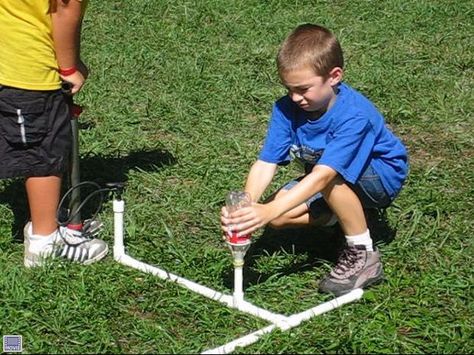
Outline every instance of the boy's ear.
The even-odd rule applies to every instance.
[[[329,82],[331,86],[334,86],[340,83],[342,79],[343,73],[343,69],[339,67],[335,67],[330,71],[329,76]]]

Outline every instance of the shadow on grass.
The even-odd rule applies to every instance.
[[[129,153],[127,156],[87,156],[81,159],[80,164],[81,168],[81,181],[94,181],[101,185],[110,182],[123,182],[127,181],[127,177],[129,170],[137,169],[147,171],[156,171],[165,166],[176,164],[176,160],[168,151],[162,150],[147,150],[145,151],[137,151]]]
[[[344,244],[344,237],[342,232],[338,226],[330,228],[292,228],[277,230],[270,228],[266,228],[263,233],[251,246],[245,257],[244,276],[244,288],[253,285],[265,282],[269,278],[273,276],[277,273],[282,276],[303,272],[320,266],[325,262],[335,262]],[[298,261],[293,261],[288,265],[281,267],[277,267],[273,270],[269,272],[258,272],[258,263],[261,258],[269,257],[276,254],[285,254],[294,255]],[[233,269],[231,269],[226,277],[226,282],[228,287],[233,287]]]
[[[266,228],[263,233],[251,246],[245,257],[244,274],[244,288],[253,285],[262,283],[277,273],[282,276],[303,272],[320,266],[325,263],[335,263],[345,246],[345,237],[340,227],[338,225],[328,228],[307,227],[276,230],[271,228]],[[375,245],[390,244],[396,236],[396,229],[389,224],[385,213],[373,210],[366,213],[368,226]],[[270,256],[276,253],[288,254],[301,257],[295,258],[296,262],[284,267],[277,267],[271,272],[258,272],[258,263],[261,258]],[[228,288],[233,288],[233,268],[226,271],[224,278],[224,283]]]
[[[132,152],[126,156],[90,156],[82,157],[80,161],[81,181],[93,181],[102,186],[106,183],[111,182],[126,182],[128,179],[127,175],[130,170],[137,169],[148,171],[156,171],[165,166],[175,164],[176,160],[168,151],[162,150],[146,150]],[[4,183],[4,187],[0,191],[0,203],[8,205],[12,211],[14,216],[14,220],[12,224],[12,236],[15,242],[23,242],[23,235],[22,230],[29,217],[26,193],[24,187],[23,179],[13,179]],[[87,218],[91,211],[93,207],[86,205],[82,217]],[[86,190],[83,195],[87,194]]]

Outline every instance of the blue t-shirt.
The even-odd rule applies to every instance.
[[[348,183],[355,184],[369,164],[379,176],[387,193],[393,198],[398,194],[406,178],[408,169],[408,161],[407,152],[400,139],[395,136],[385,124],[383,117],[367,98],[346,84],[342,83],[337,86],[338,91],[336,100],[332,107],[318,119],[310,120],[310,114],[300,108],[287,96],[282,97],[274,104],[265,142],[260,154],[259,159],[266,162],[284,165],[290,162],[295,154],[289,154],[295,152],[297,156],[305,158],[308,163],[325,165],[335,169]]]

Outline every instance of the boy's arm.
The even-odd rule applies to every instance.
[[[80,1],[76,0],[57,0],[53,2],[51,18],[52,18],[53,36],[54,47],[59,68],[67,71],[64,73],[60,73],[61,78],[73,84],[72,93],[74,94],[80,90],[85,80],[83,75],[80,70],[70,73],[67,72],[68,69],[82,67],[80,60],[80,31],[82,19],[82,5]]]
[[[258,202],[260,198],[263,194],[266,189],[271,182],[276,172],[277,168],[277,164],[265,162],[261,160],[257,160],[252,166],[248,175],[245,187],[245,191],[250,193],[253,202]]]
[[[311,173],[307,175],[297,184],[286,193],[281,196],[278,200],[274,200],[267,204],[268,208],[273,210],[274,217],[272,219],[276,218],[298,206],[315,194],[322,191],[338,174],[335,170],[328,166],[324,165],[316,165],[313,169]]]
[[[268,163],[261,160],[257,160],[252,166],[248,175],[245,187],[245,191],[249,193],[252,199],[252,202],[257,202],[260,198],[268,186],[271,182],[275,174],[277,169],[277,165],[272,163]],[[228,213],[225,205],[221,210],[221,227],[224,232],[226,232],[229,224],[228,221]]]
[[[238,229],[240,235],[250,234],[269,223],[271,221],[298,206],[315,194],[321,191],[337,176],[337,172],[328,166],[322,165],[316,165],[311,172],[294,187],[281,197],[266,204],[261,204],[255,203],[250,207],[239,209],[226,219],[226,225],[232,225]]]

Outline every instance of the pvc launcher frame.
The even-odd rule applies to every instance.
[[[297,326],[304,321],[361,298],[363,294],[363,289],[356,289],[347,294],[318,305],[299,313],[288,316],[275,313],[252,304],[244,300],[243,283],[243,258],[251,242],[244,244],[227,243],[231,249],[234,259],[234,290],[233,295],[227,295],[149,264],[136,260],[125,253],[124,238],[124,219],[125,203],[121,197],[123,190],[123,186],[114,189],[113,207],[114,219],[114,238],[113,255],[115,260],[120,263],[139,270],[143,272],[152,274],[164,280],[170,280],[194,292],[230,307],[267,321],[272,324],[216,348],[205,350],[202,354],[227,354],[232,352],[238,347],[243,347],[255,343],[264,335],[278,329],[285,331]]]

